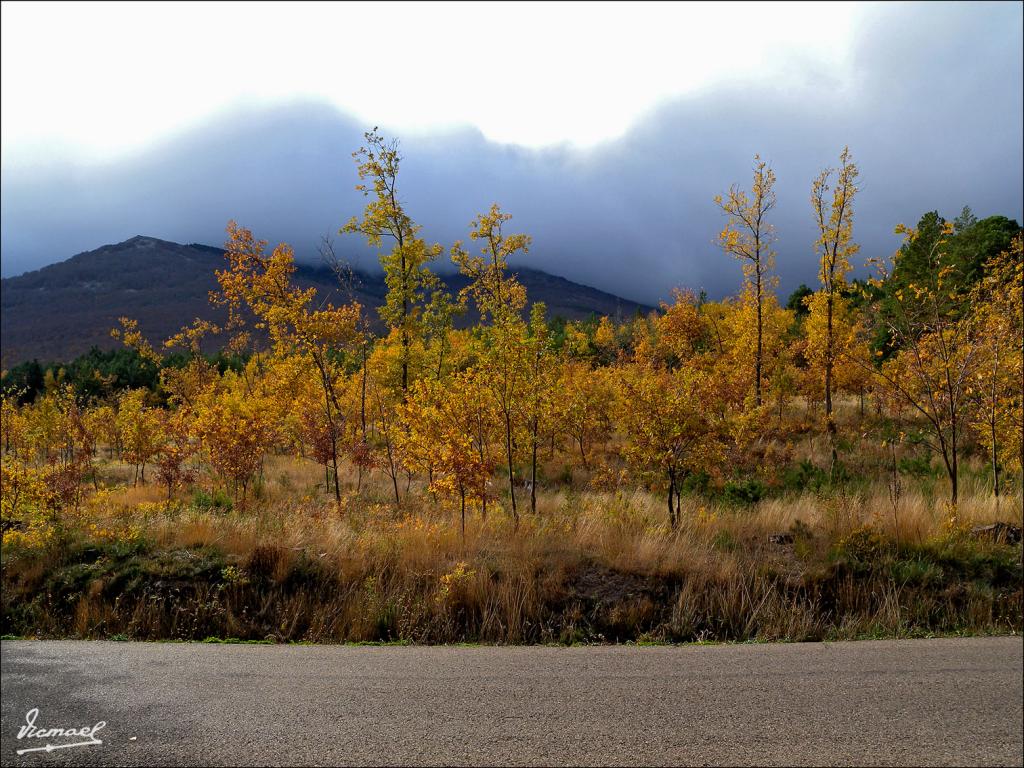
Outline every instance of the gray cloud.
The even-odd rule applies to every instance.
[[[564,146],[535,151],[488,142],[473,128],[403,138],[402,197],[427,238],[446,244],[465,236],[469,219],[496,201],[514,215],[513,228],[534,235],[534,250],[521,262],[634,299],[653,303],[676,285],[706,288],[714,297],[736,290],[740,267],[726,259],[712,243],[723,222],[711,199],[734,182],[748,186],[752,154],[760,152],[778,174],[778,268],[783,293],[816,277],[809,200],[810,181],[823,166],[835,164],[842,145],[849,144],[862,173],[855,234],[865,256],[888,254],[898,245],[891,228],[935,208],[949,217],[969,203],[980,217],[998,213],[1021,219],[1024,205],[1021,5],[884,5],[858,31],[852,83],[805,77],[764,85],[736,83],[661,105],[645,116],[622,138],[582,152]],[[7,277],[137,233],[183,242],[221,243],[225,222],[232,217],[270,241],[292,242],[301,258],[314,258],[320,234],[333,232],[362,206],[350,152],[360,145],[365,126],[328,106],[302,102],[271,108],[236,109],[137,155],[103,165],[56,164],[43,168],[4,168],[2,176],[2,271]],[[367,268],[376,258],[353,239],[338,238],[338,248]]]

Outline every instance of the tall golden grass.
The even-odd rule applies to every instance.
[[[357,494],[354,476],[345,476],[340,506],[327,497],[321,468],[301,459],[268,456],[258,496],[243,509],[203,508],[188,497],[168,501],[156,485],[107,490],[61,521],[62,545],[30,553],[7,553],[3,567],[5,632],[53,636],[203,639],[208,636],[307,641],[534,642],[729,640],[796,640],[953,632],[1017,632],[1021,630],[1020,547],[971,538],[970,527],[1000,520],[1022,525],[1020,487],[996,501],[981,478],[967,477],[955,517],[936,481],[912,482],[894,505],[884,480],[826,493],[790,493],[747,506],[686,496],[680,527],[670,530],[662,496],[634,486],[601,491],[568,485],[539,491],[537,511],[514,526],[500,498],[469,515],[463,540],[454,506],[434,499],[420,481],[411,480],[401,508],[393,507],[385,480],[371,477]],[[782,533],[793,539],[773,544],[768,536]]]

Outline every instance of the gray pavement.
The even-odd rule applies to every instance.
[[[394,647],[272,646],[90,642],[2,641],[1,649],[0,761],[5,765],[372,765],[683,765],[736,764],[1021,765],[1024,761],[1021,637],[812,644],[657,647]],[[94,735],[102,744],[16,754],[18,750],[90,740],[88,736],[16,738],[32,708],[36,729],[104,727]]]

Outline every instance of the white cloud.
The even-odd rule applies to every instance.
[[[326,99],[363,120],[409,133],[456,125],[473,124],[492,140],[535,146],[564,142],[587,146],[621,135],[640,115],[665,98],[706,89],[727,80],[787,80],[799,88],[801,77],[847,82],[850,45],[865,6],[846,3],[805,4],[663,3],[598,4],[340,3],[95,3],[24,3],[2,5],[2,138],[4,163],[25,164],[62,153],[91,160],[136,149],[241,101],[268,102],[310,96]]]

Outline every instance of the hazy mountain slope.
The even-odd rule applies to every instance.
[[[95,345],[104,348],[116,345],[108,333],[122,315],[137,318],[144,333],[154,341],[162,340],[196,317],[223,319],[223,312],[209,305],[208,292],[216,288],[215,270],[225,266],[221,249],[200,245],[184,245],[139,235],[126,241],[76,255],[65,261],[0,282],[0,314],[2,318],[2,362],[5,367],[27,359],[68,360]],[[531,301],[545,301],[550,315],[579,320],[592,314],[628,315],[650,308],[537,270],[518,269]],[[299,266],[298,282],[313,286],[336,302],[344,301],[333,273],[326,267]],[[370,309],[373,318],[386,290],[381,274],[358,273],[357,299]],[[466,285],[462,275],[444,276],[453,292]]]

